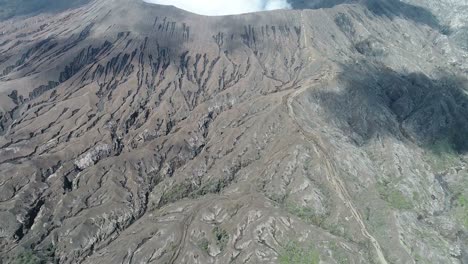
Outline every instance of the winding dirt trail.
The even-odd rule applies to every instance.
[[[287,103],[288,113],[290,117],[299,129],[302,135],[310,141],[315,146],[315,150],[320,160],[323,161],[326,167],[326,176],[328,180],[333,187],[340,198],[352,214],[352,215],[359,225],[363,236],[370,240],[377,254],[380,263],[384,264],[388,264],[387,260],[386,260],[381,247],[377,240],[373,237],[367,229],[363,220],[357,209],[355,207],[343,181],[339,177],[337,171],[332,161],[329,151],[330,148],[325,147],[325,145],[321,137],[316,132],[309,129],[305,126],[302,126],[299,121],[294,110],[293,103],[296,97],[311,87],[309,86],[304,86],[299,89],[286,95],[286,100],[282,100]]]

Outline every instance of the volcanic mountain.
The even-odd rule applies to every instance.
[[[291,4],[295,9],[217,17],[199,16],[173,7],[149,4],[138,0],[85,0],[53,10],[12,9],[0,24],[0,263],[384,263],[468,263],[468,81],[468,4],[466,0],[429,0],[296,1]]]

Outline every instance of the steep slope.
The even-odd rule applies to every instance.
[[[468,183],[466,161],[468,118],[466,54],[442,28],[437,20],[415,19],[407,9],[432,14],[424,8],[393,1],[338,3],[325,9],[277,11],[225,17],[202,17],[173,8],[147,4],[134,0],[101,0],[57,14],[47,14],[0,22],[0,262],[7,263],[25,259],[67,263],[296,263],[302,261],[333,263],[468,263]]]
[[[82,5],[89,2],[89,0],[24,0],[19,0],[15,1],[5,0],[0,0],[0,20],[5,20],[17,16],[25,16],[48,12],[58,12],[75,7]]]

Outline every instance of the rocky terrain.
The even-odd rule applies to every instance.
[[[361,1],[294,1],[294,9],[221,17],[203,17],[171,7],[152,5],[136,0],[98,0],[71,9],[10,18],[0,23],[0,263],[394,263],[468,263],[468,65],[466,1],[371,0]]]
[[[24,17],[39,14],[43,12],[54,13],[66,10],[71,8],[76,7],[89,2],[89,0],[17,0],[13,1],[9,0],[0,0],[0,20],[5,20],[13,17],[24,16]]]

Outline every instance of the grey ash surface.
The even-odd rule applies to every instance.
[[[467,165],[468,99],[466,33],[466,1],[295,1],[296,9],[223,17],[203,17],[179,10],[130,0],[102,0],[36,13],[24,10],[0,23],[0,263],[320,263],[468,263],[468,170]]]

